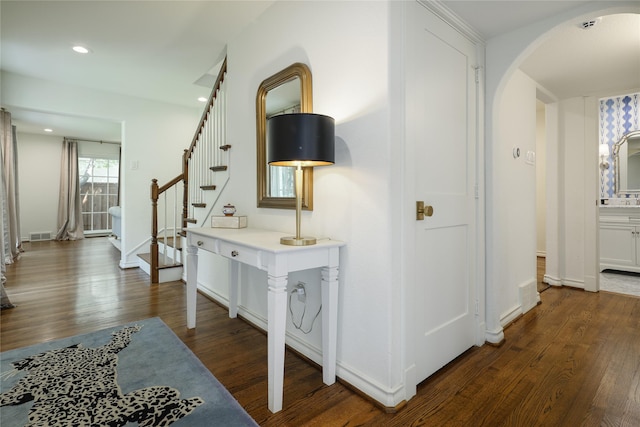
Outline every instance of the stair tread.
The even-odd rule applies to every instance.
[[[216,189],[216,185],[204,185],[199,187],[203,190],[214,190]]]
[[[163,263],[162,260],[162,256],[160,256],[159,264],[158,269],[163,269],[181,267],[184,265],[182,263],[168,264]],[[149,253],[144,253],[142,254],[137,254],[139,258],[143,259],[146,263],[150,265],[151,263],[151,254]]]
[[[225,171],[227,170],[227,166],[213,166],[209,169],[215,172],[220,171]]]
[[[181,240],[179,238],[177,241],[177,245],[174,245],[174,238],[172,237],[167,237],[167,240],[166,245],[172,248],[174,248],[174,247],[178,250],[182,250],[181,244]],[[165,241],[164,237],[158,237],[158,243],[165,243]]]

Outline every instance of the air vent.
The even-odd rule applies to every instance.
[[[52,236],[51,238],[52,233],[50,232],[40,232],[36,233],[30,233],[30,237],[29,238],[31,242],[38,241],[45,241],[52,240]]]
[[[602,19],[603,18],[599,17],[598,18],[591,20],[585,21],[580,24],[579,23],[579,27],[586,30],[591,28],[598,24]]]

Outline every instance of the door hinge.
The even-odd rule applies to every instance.
[[[479,199],[479,189],[478,184],[474,184],[474,195],[475,199]]]
[[[479,82],[479,71],[482,67],[478,65],[471,67],[474,69],[475,73],[475,81],[477,85]]]
[[[479,302],[476,298],[475,303],[475,314],[478,315],[479,315]]]

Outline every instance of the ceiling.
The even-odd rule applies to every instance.
[[[558,29],[520,64],[520,69],[559,99],[581,96],[606,94],[615,95],[631,88],[640,88],[640,13],[605,16],[590,28],[585,29],[580,25],[586,20],[577,20]],[[471,1],[456,0],[442,2],[448,8],[478,31],[485,41],[495,37],[577,7],[590,1],[571,0],[549,1],[540,0],[482,1]],[[632,1],[627,3],[640,11],[640,3]],[[587,20],[597,20],[598,16],[592,16]]]
[[[74,85],[202,109],[196,98],[208,95],[227,45],[275,2],[270,0],[242,1],[21,1],[1,0],[0,5],[1,66],[3,71]],[[640,87],[640,15],[617,15],[604,18],[598,25],[587,31],[579,28],[577,23],[559,31],[523,62],[521,69],[560,98]],[[456,1],[441,2],[488,39],[589,2],[578,0],[556,1]],[[60,116],[54,112],[38,112],[7,106],[22,132],[43,133],[43,127],[52,127],[54,135],[71,136],[102,140],[120,140],[120,124],[92,118]],[[91,53],[79,56],[70,49],[75,44],[82,44],[91,49]]]
[[[20,1],[2,0],[0,4],[1,67],[4,71],[61,83],[202,109],[205,107],[196,98],[209,96],[225,52],[225,46],[274,3],[266,0],[220,1],[192,1],[184,0],[162,1]],[[102,140],[120,140],[120,124],[79,117],[64,117],[48,112],[35,112],[9,106],[14,121],[23,132],[42,133],[45,127],[51,128],[54,135],[73,136]],[[77,44],[87,46],[91,52],[82,56],[70,49]]]

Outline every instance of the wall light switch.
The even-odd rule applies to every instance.
[[[136,160],[130,162],[130,169],[133,170],[138,170],[139,166],[139,162]]]
[[[536,155],[534,151],[527,151],[525,159],[525,163],[532,165],[536,165],[535,164]]]

